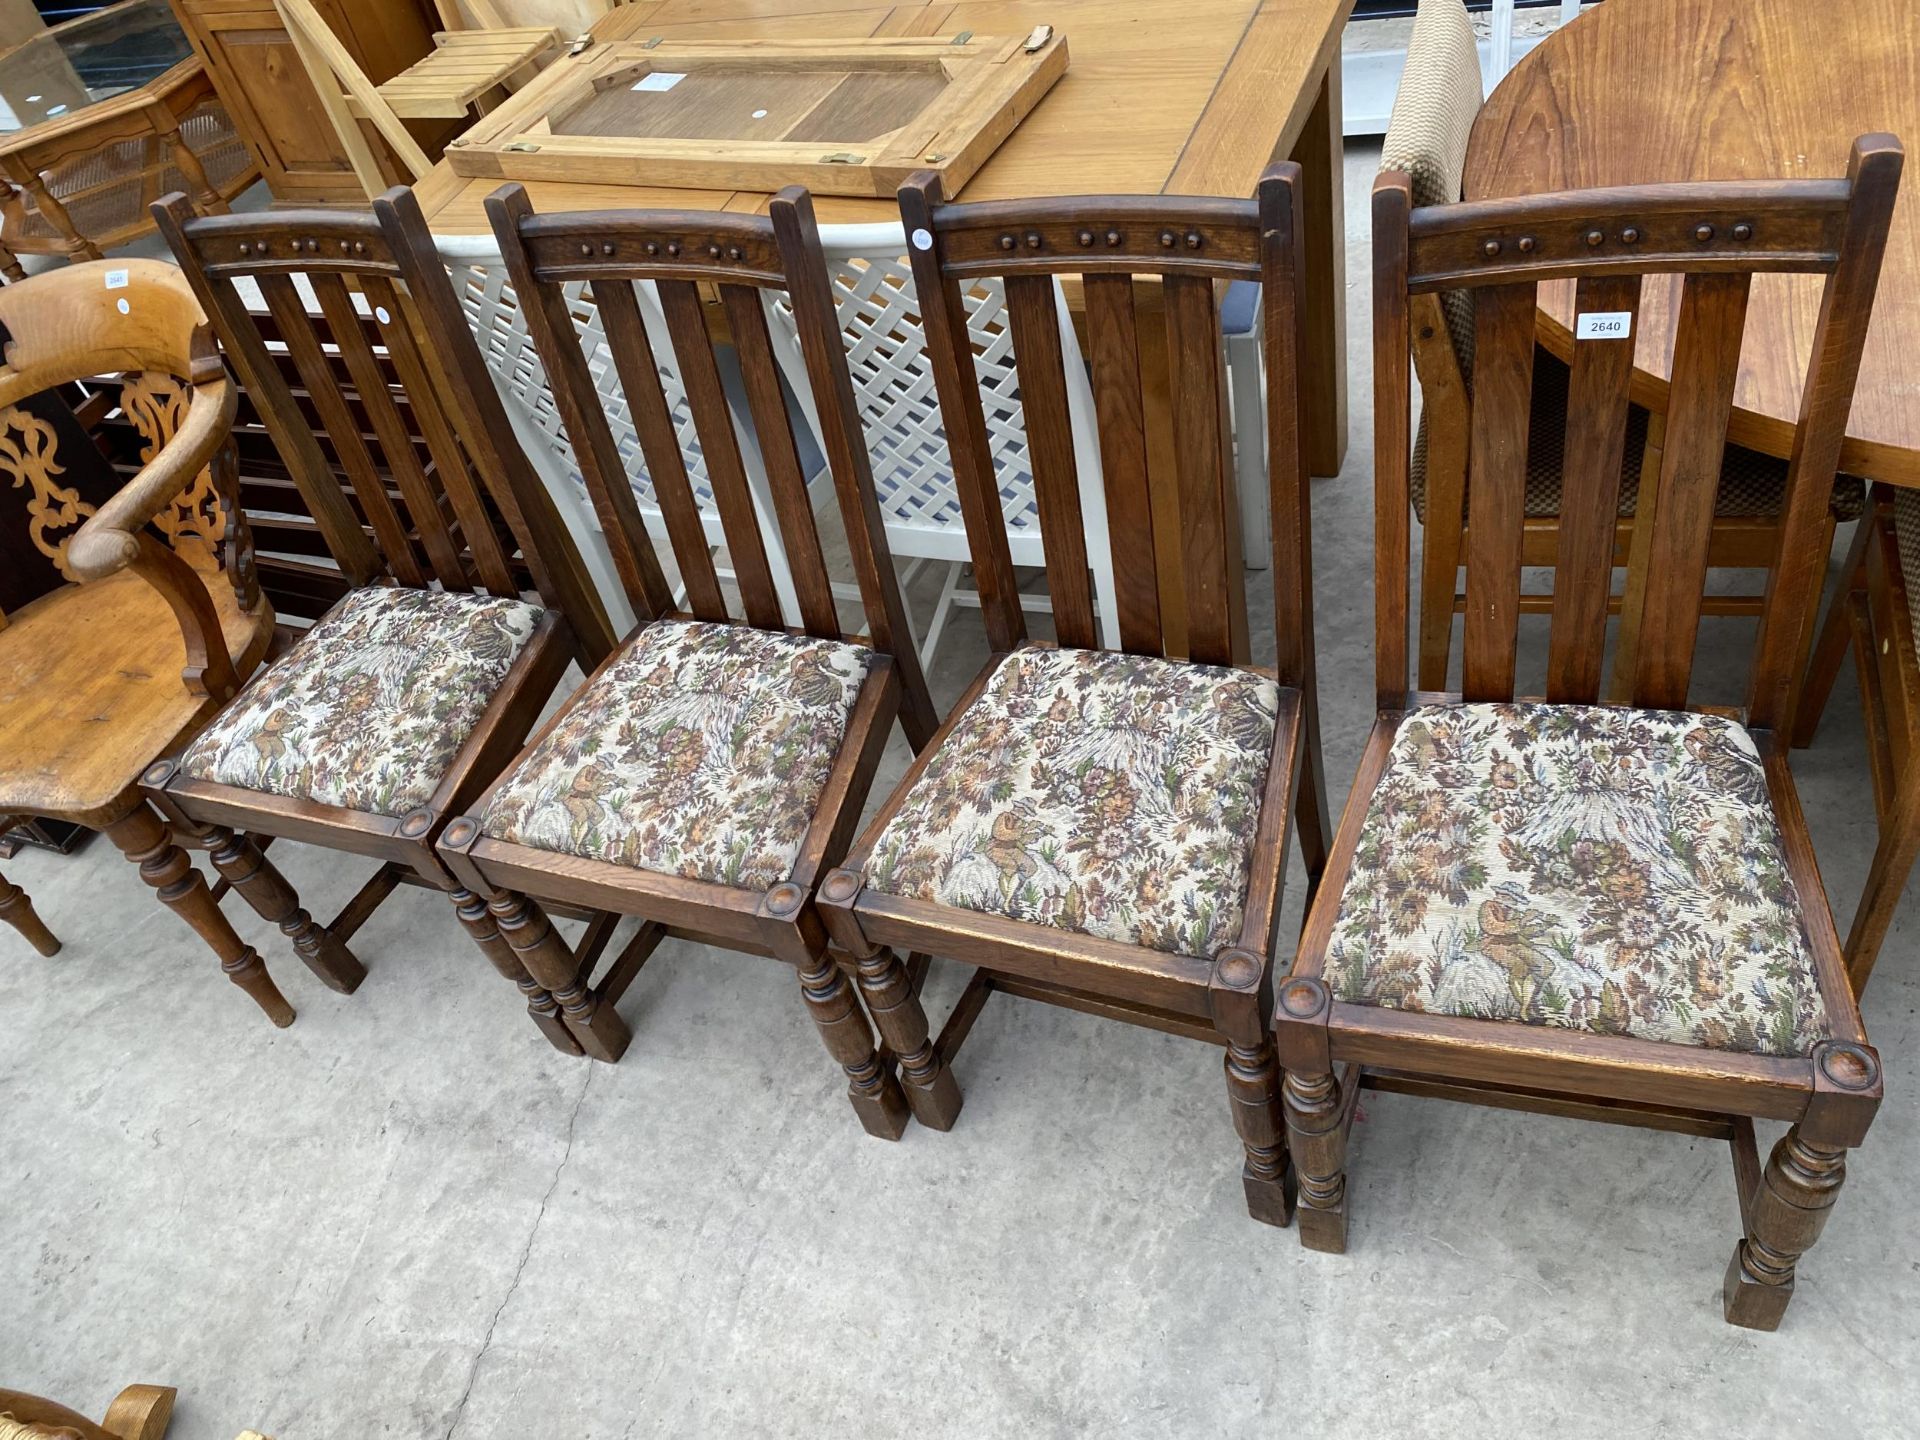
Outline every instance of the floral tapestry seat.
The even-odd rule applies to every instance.
[[[429,801],[534,631],[543,611],[518,600],[396,587],[372,587],[348,593],[279,660],[257,676],[186,752],[179,769],[189,777],[384,816],[401,816]]]
[[[1273,681],[1231,669],[1112,652],[1033,648],[1009,655],[936,753],[874,846],[863,883],[882,893],[1002,916],[1159,951],[1208,958],[1238,942],[1279,697]]]
[[[482,833],[510,843],[733,887],[767,890],[790,876],[837,756],[856,697],[871,665],[872,652],[857,645],[708,622],[652,623],[572,700],[520,764],[501,781],[482,818]]]
[[[1743,726],[1711,716],[1578,705],[1461,704],[1420,707],[1403,719],[1369,807],[1331,937],[1324,978],[1335,1000],[1400,1010],[1523,1023],[1747,1053],[1804,1057],[1829,1033],[1801,913],[1757,750]]]

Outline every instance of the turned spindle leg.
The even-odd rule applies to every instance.
[[[1747,1233],[1735,1249],[1723,1287],[1724,1314],[1728,1323],[1761,1330],[1777,1330],[1792,1298],[1797,1260],[1817,1241],[1845,1178],[1846,1150],[1813,1145],[1805,1140],[1797,1124],[1775,1145],[1748,1208]]]
[[[203,827],[201,838],[217,871],[263,919],[273,923],[290,939],[297,954],[327,987],[341,994],[352,994],[365,978],[366,970],[345,944],[313,919],[309,912],[299,905],[296,891],[251,838],[242,836],[225,826],[211,825]]]
[[[204,939],[221,959],[223,972],[255,1001],[277,1027],[290,1026],[296,1013],[277,989],[256,951],[242,941],[213,900],[202,876],[175,842],[167,825],[150,806],[143,804],[105,831],[110,839],[139,868],[142,879],[156,890],[160,899]]]
[[[59,952],[62,944],[51,932],[35,911],[27,893],[0,875],[0,921],[12,925],[41,955],[51,957]]]
[[[881,948],[857,960],[859,988],[881,1036],[898,1061],[900,1079],[913,1116],[929,1129],[950,1130],[962,1108],[963,1098],[954,1075],[931,1042],[928,1022],[922,1004],[903,965],[891,949]]]
[[[1303,1245],[1327,1253],[1345,1253],[1347,1224],[1345,1167],[1347,1140],[1340,1083],[1331,1071],[1307,1074],[1289,1070],[1282,1085],[1283,1105],[1290,1150],[1297,1177],[1296,1219]]]
[[[829,954],[822,952],[798,970],[803,997],[828,1051],[842,1066],[849,1080],[848,1096],[864,1128],[871,1135],[891,1140],[901,1137],[909,1117],[908,1102],[897,1079],[878,1057],[872,1030],[843,971]]]
[[[1288,1226],[1294,1213],[1296,1197],[1293,1170],[1286,1143],[1279,1068],[1272,1045],[1247,1046],[1229,1042],[1224,1065],[1235,1128],[1244,1147],[1243,1185],[1250,1215],[1257,1220],[1280,1227]]]
[[[510,948],[538,984],[548,990],[560,1008],[563,1021],[588,1057],[608,1062],[617,1062],[631,1041],[630,1030],[612,1005],[603,1003],[590,989],[579,961],[538,904],[517,892],[499,891],[489,902],[489,908]]]
[[[559,1007],[552,994],[536,982],[502,936],[486,901],[470,890],[457,888],[448,892],[459,920],[485,956],[503,976],[514,983],[525,998],[529,1015],[535,1025],[556,1049],[577,1057],[585,1052],[562,1018]]]

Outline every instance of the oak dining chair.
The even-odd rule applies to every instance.
[[[865,970],[895,965],[898,950],[951,957],[977,966],[937,1047],[950,1057],[996,989],[1223,1045],[1232,1118],[1243,1144],[1245,1200],[1256,1219],[1286,1225],[1293,1195],[1279,1112],[1279,1079],[1270,1037],[1274,927],[1295,814],[1310,886],[1326,857],[1312,647],[1307,490],[1299,395],[1301,226],[1299,167],[1281,164],[1263,175],[1256,200],[1093,197],[945,205],[934,175],[918,174],[899,193],[918,293],[992,656],[822,890],[821,913],[836,944]],[[1235,279],[1262,282],[1276,664],[1261,671],[1232,664],[1246,624],[1218,292]],[[967,322],[966,293],[985,276],[1004,287],[1058,645],[1030,644],[1009,553]],[[1190,650],[1170,656],[1163,635],[1138,357],[1147,337],[1136,313],[1135,284],[1162,286],[1175,401],[1173,431]],[[1102,650],[1088,578],[1088,536],[1064,399],[1064,346],[1054,319],[1054,283],[1064,273],[1083,277],[1121,645]]]
[[[1457,586],[1470,531],[1466,491],[1475,353],[1473,339],[1474,291],[1469,287],[1418,294],[1410,301],[1412,353],[1423,402],[1410,466],[1411,507],[1422,526],[1418,682],[1423,690],[1446,688],[1455,618],[1467,605]],[[1462,0],[1419,0],[1402,80],[1382,148],[1381,170],[1407,173],[1415,209],[1459,203],[1470,132],[1482,105],[1481,68],[1473,27]],[[1542,345],[1535,350],[1524,498],[1522,566],[1552,571],[1561,542],[1566,475],[1582,438],[1570,426],[1567,365]],[[1724,450],[1708,548],[1709,567],[1767,570],[1775,553],[1788,473],[1788,462],[1730,443]],[[1640,476],[1659,467],[1664,415],[1630,403],[1617,497],[1613,563],[1627,565],[1639,506]],[[1829,543],[1836,524],[1860,517],[1865,485],[1855,476],[1839,475],[1833,486],[1825,526]],[[1763,596],[1718,590],[1704,602],[1708,614],[1758,615]],[[1522,614],[1550,614],[1553,595],[1527,589],[1521,599]],[[1629,664],[1635,641],[1626,634],[1619,651]],[[1609,594],[1609,612],[1622,610],[1622,598]],[[1626,605],[1627,627],[1638,609]]]
[[[477,901],[438,862],[433,847],[442,820],[497,775],[574,662],[591,669],[614,645],[611,627],[547,494],[518,447],[411,193],[396,187],[366,211],[295,211],[196,217],[183,196],[157,203],[154,215],[263,420],[347,591],[177,756],[147,772],[147,792],[210,852],[215,869],[337,989],[352,991],[365,973],[345,941],[400,882],[442,889],[487,957],[525,992],[534,1020],[563,1048],[572,1043]],[[331,925],[315,924],[285,881],[260,864],[254,836],[287,838],[378,860],[379,867]]]
[[[842,856],[896,718],[917,750],[937,723],[909,634],[871,479],[808,193],[792,187],[773,197],[767,216],[640,210],[535,215],[523,187],[511,184],[488,198],[488,214],[632,607],[644,622],[537,733],[504,776],[447,826],[440,849],[448,864],[480,894],[589,1057],[618,1061],[632,1035],[615,1005],[665,934],[790,963],[828,1050],[844,1067],[854,1110],[869,1133],[897,1139],[909,1115],[944,1129],[959,1109],[958,1089],[932,1049],[916,988],[899,962],[857,969],[888,1051],[883,1056],[846,972],[830,954],[813,904],[816,880]],[[765,310],[777,292],[794,306],[867,631],[851,635],[841,624],[774,356]],[[584,282],[598,311],[665,523],[687,604],[680,609],[642,515],[569,310],[567,286]],[[767,558],[774,544],[752,500],[707,327],[701,286],[715,292],[732,334],[802,622],[788,628]],[[735,612],[722,592],[636,289],[657,293],[723,524],[740,598]],[[546,909],[558,901],[642,919],[640,930],[601,975],[554,930]]]
[[[1857,140],[1846,179],[1653,186],[1415,209],[1406,175],[1384,174],[1374,186],[1377,712],[1323,884],[1275,1011],[1302,1242],[1334,1252],[1347,1246],[1349,1128],[1363,1086],[1662,1129],[1729,1141],[1744,1231],[1724,1280],[1724,1316],[1738,1326],[1776,1328],[1792,1295],[1797,1261],[1818,1236],[1881,1099],[1881,1074],[1849,984],[1785,751],[1804,619],[1825,573],[1824,522],[1904,157],[1896,139],[1872,134]],[[1714,506],[1752,276],[1780,272],[1825,276],[1771,583],[1743,710],[1687,709]],[[1409,332],[1415,296],[1470,288],[1475,302],[1464,689],[1455,695],[1408,687]],[[1597,704],[1636,315],[1646,286],[1684,276],[1646,616],[1628,706]],[[1578,313],[1627,317],[1618,336],[1581,342],[1570,375],[1568,463],[1544,699],[1514,693],[1537,286],[1573,279]],[[1789,1122],[1762,1170],[1753,1121]]]

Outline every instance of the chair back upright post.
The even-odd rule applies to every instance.
[[[873,648],[891,656],[903,683],[903,725],[917,750],[938,725],[909,632],[884,528],[881,524],[809,196],[794,186],[773,197],[768,216],[645,210],[536,215],[523,187],[515,183],[488,197],[487,207],[508,276],[523,310],[628,600],[644,624],[681,612],[643,519],[579,337],[566,308],[565,285],[583,281],[599,312],[692,619],[781,631],[787,627],[769,556],[769,538],[787,558],[802,632],[820,638],[844,638],[767,322],[768,295],[779,290],[791,297]],[[739,592],[741,616],[732,614],[720,584],[648,329],[635,294],[640,282],[652,282],[664,315],[675,369],[687,395]],[[778,534],[764,535],[709,335],[701,286],[716,290],[736,350]]]
[[[566,617],[585,661],[595,663],[614,646],[612,627],[549,497],[517,443],[411,193],[396,187],[367,214],[321,211],[199,217],[179,194],[156,203],[154,216],[218,332],[336,564],[353,587],[383,582],[517,598],[524,566],[545,604]],[[304,407],[267,339],[269,324],[306,398]],[[323,432],[337,453],[337,467],[320,445]],[[258,294],[264,313],[251,306],[241,287]]]
[[[1401,709],[1408,701],[1409,464],[1410,452],[1409,331],[1412,297],[1458,288],[1474,292],[1474,383],[1470,400],[1464,692],[1468,703],[1514,699],[1526,470],[1538,283],[1575,280],[1575,312],[1593,332],[1576,343],[1569,394],[1562,518],[1549,642],[1546,700],[1555,704],[1598,702],[1637,317],[1647,277],[1679,276],[1675,350],[1646,603],[1629,700],[1638,708],[1681,709],[1687,704],[1714,510],[1752,275],[1779,271],[1827,276],[1746,704],[1752,729],[1784,725],[1800,640],[1827,558],[1817,553],[1902,164],[1902,147],[1890,135],[1858,139],[1845,180],[1662,185],[1479,202],[1415,211],[1405,173],[1382,174],[1374,189],[1376,455],[1376,685],[1382,709]]]
[[[999,652],[1025,641],[1024,617],[1009,558],[966,322],[963,287],[989,276],[1004,282],[1028,433],[1047,576],[1061,646],[1099,647],[1052,287],[1056,275],[1081,276],[1122,651],[1166,656],[1142,397],[1136,281],[1158,281],[1162,291],[1174,403],[1172,421],[1182,548],[1180,571],[1188,615],[1187,659],[1230,666],[1244,650],[1246,618],[1237,502],[1217,291],[1231,280],[1263,281],[1268,449],[1279,682],[1310,691],[1312,668],[1308,503],[1299,393],[1301,198],[1298,166],[1270,166],[1254,200],[1101,197],[944,205],[937,175],[921,171],[899,191],[918,293],[990,643]]]

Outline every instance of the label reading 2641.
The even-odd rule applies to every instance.
[[[1632,312],[1582,312],[1577,317],[1575,336],[1577,340],[1626,338],[1631,335]]]

